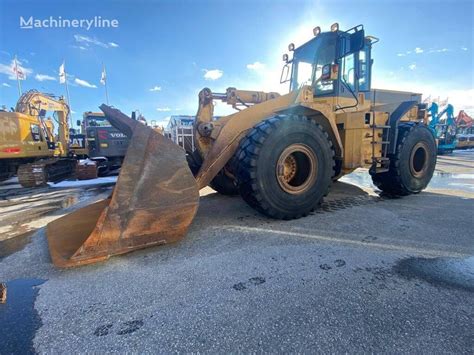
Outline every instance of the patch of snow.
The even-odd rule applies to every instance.
[[[103,177],[94,179],[86,180],[79,180],[71,181],[67,180],[60,182],[56,184],[52,183],[48,183],[49,186],[52,187],[56,188],[61,187],[74,187],[92,185],[98,185],[103,184],[116,183],[118,176],[112,176],[110,177]]]
[[[96,164],[96,162],[89,159],[81,159],[80,161],[79,159],[78,165],[85,166],[91,165],[95,166]]]

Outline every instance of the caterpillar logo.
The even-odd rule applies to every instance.
[[[70,136],[70,145],[76,147],[85,148],[85,136],[83,135],[72,135],[74,136]]]

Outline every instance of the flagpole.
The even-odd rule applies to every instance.
[[[69,128],[73,128],[72,111],[70,100],[70,96],[68,86],[67,73],[64,66],[65,85],[66,89],[67,102],[69,107],[69,124],[70,124]],[[64,63],[65,63],[64,59],[63,62]]]
[[[17,58],[16,54],[14,59],[15,65],[15,70],[17,81],[18,87],[19,97],[21,97],[22,93],[21,85],[18,73],[18,66],[17,62]]]
[[[107,86],[107,80],[105,68],[105,66],[103,63],[104,82],[105,91],[106,101],[107,105],[109,105],[108,89]]]

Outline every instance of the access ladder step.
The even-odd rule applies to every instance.
[[[370,125],[370,128],[383,129],[389,129],[392,127],[388,125]]]

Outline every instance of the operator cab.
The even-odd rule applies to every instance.
[[[84,122],[85,128],[90,127],[111,127],[111,125],[107,119],[106,119],[102,113],[96,113],[88,112],[84,114]]]
[[[359,25],[347,31],[340,31],[337,23],[331,26],[331,32],[321,33],[319,26],[313,30],[315,37],[296,49],[292,43],[288,47],[290,51],[294,51],[293,58],[289,61],[287,53],[283,57],[286,63],[282,73],[282,83],[290,81],[290,91],[296,90],[305,84],[313,87],[314,96],[339,96],[356,98],[359,92],[369,93],[371,85],[371,45],[379,40],[373,37],[365,37],[363,26]]]

